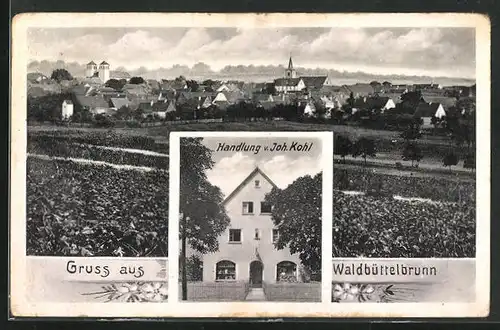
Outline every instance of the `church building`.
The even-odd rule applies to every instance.
[[[290,57],[287,69],[285,69],[284,76],[283,78],[279,78],[274,80],[274,84],[277,92],[280,93],[295,92],[299,92],[305,90],[309,91],[320,90],[324,86],[334,85],[327,75],[323,76],[299,76],[293,65],[292,57]]]
[[[267,283],[286,282],[296,282],[301,280],[299,275],[301,266],[298,254],[291,254],[289,248],[278,250],[274,244],[280,235],[279,228],[275,226],[271,218],[271,206],[265,203],[265,196],[276,186],[271,180],[260,168],[256,167],[223,202],[230,220],[230,224],[223,234],[218,238],[219,246],[218,252],[202,255],[203,267],[203,282],[226,281],[242,281],[249,282],[252,287],[261,287],[263,281]]]
[[[94,77],[96,76],[99,77],[102,83],[106,83],[110,78],[110,65],[106,61],[102,61],[99,65],[99,67],[93,60],[86,65],[86,69],[85,73],[87,78]]]

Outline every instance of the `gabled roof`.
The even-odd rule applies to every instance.
[[[231,91],[229,92],[222,92],[226,97],[226,98],[230,103],[234,103],[244,98],[244,94],[240,91]]]
[[[114,70],[110,71],[110,78],[113,79],[130,79],[131,77],[131,76],[128,72],[122,71],[117,71]]]
[[[102,65],[108,65],[110,64],[105,61],[103,61],[99,64]]]
[[[91,62],[87,63],[87,66],[92,65],[92,66],[97,65],[94,61],[89,61]]]
[[[353,85],[347,86],[348,89],[355,94],[366,95],[368,95],[374,93],[374,91],[373,87],[369,84],[364,84],[358,83]]]
[[[263,93],[254,93],[252,96],[253,100],[257,102],[273,101],[274,99],[272,95],[271,94]]]
[[[439,96],[435,96],[425,95],[423,97],[426,102],[438,103],[442,104],[444,108],[449,108],[455,106],[457,101],[456,98],[452,97]]]
[[[371,110],[374,109],[380,109],[384,107],[386,105],[390,98],[388,97],[368,97],[365,99],[357,99],[354,104],[355,108]]]
[[[75,94],[76,101],[79,105],[83,107],[94,108],[108,108],[109,106],[107,102],[102,97],[98,96],[87,96],[79,94]]]
[[[320,92],[326,95],[333,94],[343,93],[347,95],[350,94],[350,90],[345,86],[322,86],[320,90]]]
[[[417,107],[417,108],[414,114],[414,117],[418,118],[427,117],[432,117],[436,115],[437,110],[441,104],[439,103],[431,103],[421,102]]]
[[[113,106],[117,109],[119,109],[125,106],[129,106],[130,105],[130,101],[126,98],[111,98],[111,102]]]
[[[151,103],[152,102],[142,101],[141,101],[138,106],[138,108],[143,110],[146,111],[152,111],[153,107]]]
[[[301,80],[301,78],[277,78],[279,79],[275,79],[274,84],[275,82],[275,86],[297,86]]]
[[[325,83],[327,76],[302,76],[299,78],[301,78],[306,86],[306,87],[311,88],[318,89],[322,88]]]
[[[230,200],[254,177],[258,174],[259,174],[267,180],[273,187],[278,188],[276,184],[257,166],[256,167],[244,180],[243,180],[241,184],[236,187],[226,198],[223,202],[223,206],[224,205]]]

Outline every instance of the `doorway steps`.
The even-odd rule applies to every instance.
[[[245,301],[266,301],[266,299],[263,288],[250,288],[250,289],[245,299]]]

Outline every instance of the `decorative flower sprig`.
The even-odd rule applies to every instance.
[[[334,302],[347,301],[353,301],[364,302],[362,301],[372,300],[372,296],[376,289],[372,285],[364,284],[356,284],[344,283],[342,284],[335,284],[333,290],[333,295],[332,299]]]
[[[131,282],[127,283],[120,283],[102,286],[103,291],[86,293],[82,295],[92,295],[96,296],[95,299],[106,298],[105,302],[117,301],[122,302],[165,302],[168,297],[168,288],[166,282]]]

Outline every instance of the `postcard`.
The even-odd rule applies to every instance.
[[[255,14],[153,13],[25,13],[13,18],[10,142],[10,310],[13,317],[264,317],[481,317],[489,314],[490,278],[490,19],[479,14],[316,14],[294,13]]]

